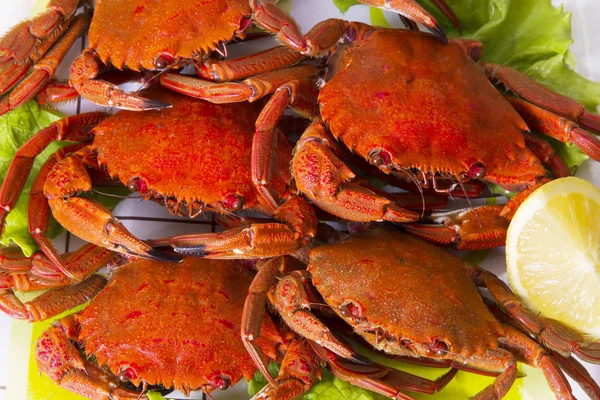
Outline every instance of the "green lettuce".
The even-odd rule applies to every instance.
[[[62,117],[50,111],[43,110],[35,101],[31,101],[0,117],[0,179],[3,181],[17,150],[35,133]],[[7,216],[6,221],[0,241],[3,245],[8,245],[13,242],[22,248],[25,255],[29,256],[37,249],[37,245],[29,234],[28,227],[28,215],[29,193],[34,180],[43,164],[54,152],[69,142],[54,142],[36,158],[34,165],[21,194],[12,210]],[[56,232],[55,228],[49,230]]]
[[[37,132],[63,116],[56,113],[43,109],[33,100],[0,117],[0,182],[4,181],[8,169],[18,149],[31,137]],[[28,222],[28,210],[30,189],[41,167],[50,156],[59,149],[70,143],[65,141],[51,143],[35,160],[32,170],[20,195],[12,210],[7,216],[5,224],[0,241],[2,245],[16,244],[20,247],[25,255],[29,256],[37,250],[38,246],[29,233]],[[101,196],[92,196],[111,210],[119,202],[120,198]],[[48,237],[55,237],[63,230],[53,219],[48,230]],[[128,192],[126,189],[104,188],[103,191],[125,196]]]

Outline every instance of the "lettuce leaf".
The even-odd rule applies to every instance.
[[[50,111],[43,110],[35,101],[30,101],[22,106],[0,117],[0,178],[2,182],[17,150],[35,133],[62,117]],[[0,241],[4,245],[8,245],[12,242],[20,246],[26,256],[30,256],[38,246],[28,233],[28,215],[29,193],[34,180],[44,162],[56,151],[69,142],[54,142],[36,158],[34,165],[21,194],[11,212],[8,214]],[[55,231],[52,227],[50,230]]]
[[[32,136],[40,130],[62,117],[57,113],[43,109],[33,100],[0,117],[0,182],[4,181],[8,169],[18,149]],[[35,160],[32,170],[18,199],[12,210],[7,216],[0,243],[7,246],[13,243],[19,246],[25,255],[29,256],[37,250],[38,246],[29,233],[28,224],[28,210],[30,189],[41,167],[50,156],[59,149],[70,143],[65,141],[51,143]],[[92,196],[96,200],[100,202],[111,210],[121,199],[105,196]],[[48,237],[55,237],[63,230],[53,219],[48,230]],[[125,195],[130,192],[126,189],[106,188],[102,191],[120,195]]]
[[[341,13],[346,13],[350,7],[360,4],[360,3],[354,0],[333,0],[334,5],[339,9]]]

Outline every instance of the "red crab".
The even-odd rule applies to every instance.
[[[101,290],[105,283],[105,278],[94,274],[97,270],[109,264],[117,264],[123,260],[115,253],[109,250],[89,243],[76,251],[61,257],[63,263],[69,272],[69,276],[57,272],[49,259],[42,254],[38,253],[29,258],[24,256],[21,251],[15,248],[7,248],[0,250],[0,310],[12,317],[33,322],[52,317],[64,311],[90,300]],[[51,289],[31,301],[24,303],[15,295],[14,291],[27,292],[37,291]]]
[[[161,71],[203,62],[203,57],[216,50],[225,56],[227,43],[234,39],[242,39],[253,24],[275,34],[282,43],[304,54],[312,55],[315,50],[309,37],[304,36],[290,17],[273,2],[258,0],[213,0],[200,3],[147,0],[126,1],[110,0],[96,0],[94,13],[88,36],[88,47],[72,64],[70,82],[77,92],[94,103],[132,110],[145,110],[168,107],[165,103],[126,93],[112,83],[95,78],[108,67],[138,71]],[[80,4],[80,0],[51,0],[46,12],[30,21],[26,21],[12,28],[0,41],[0,94],[7,92],[23,78],[30,66],[34,64],[34,73],[28,77],[0,102],[0,115],[35,96],[49,81],[61,60],[77,36],[86,31],[88,18],[84,16],[73,17]],[[396,0],[391,2],[374,0],[361,0],[366,4],[394,11],[425,25],[442,40],[446,41],[446,36],[433,17],[413,0]],[[289,66],[301,60],[303,56],[285,47],[269,53],[270,62],[282,66]],[[456,23],[456,19],[443,0],[437,0],[438,7]],[[73,93],[67,87],[65,91],[70,97]],[[261,72],[253,68],[253,74]]]
[[[188,393],[193,390],[210,391],[227,388],[243,378],[249,381],[257,368],[239,336],[243,317],[243,304],[251,284],[252,274],[238,261],[216,261],[189,257],[177,264],[135,259],[115,270],[106,286],[80,314],[67,317],[57,322],[38,338],[35,354],[39,369],[62,387],[89,398],[133,399],[145,398],[143,391],[149,385],[159,385]],[[269,388],[270,399],[285,400],[298,398],[321,378],[321,367],[316,358],[322,353],[328,356],[323,361],[341,378],[363,386],[387,387],[398,385],[431,392],[439,385],[444,386],[454,375],[454,370],[445,374],[435,382],[375,365],[359,366],[338,359],[322,349],[318,355],[305,340],[284,339],[270,317],[264,313],[260,320],[264,334],[254,343],[259,364],[271,359],[282,363],[277,388]],[[78,294],[74,291],[54,299],[53,303],[70,302],[61,306],[63,312],[71,306],[70,298]],[[74,342],[80,343],[88,357],[93,356],[97,363],[84,359]],[[121,382],[130,382],[136,386],[142,385],[142,393],[122,386]],[[280,263],[285,272],[296,268],[292,260]],[[103,286],[107,280],[100,278]],[[285,352],[283,359],[278,354]]]
[[[48,11],[31,21],[25,21],[15,26],[0,38],[0,95],[11,92],[0,100],[0,116],[31,99],[49,84],[59,64],[75,40],[86,32],[89,24],[90,16],[86,13],[75,16],[78,0],[49,0]],[[56,101],[65,100],[74,97],[72,89],[63,85],[54,83],[46,95]],[[32,72],[28,75],[31,68]]]
[[[449,366],[477,373],[498,375],[493,384],[474,397],[478,399],[500,399],[507,393],[517,376],[516,362],[521,361],[542,369],[551,388],[559,399],[573,399],[570,387],[560,367],[581,385],[592,398],[600,398],[600,387],[571,355],[576,355],[589,362],[600,363],[600,342],[590,343],[574,330],[556,321],[542,318],[526,309],[498,277],[480,268],[462,261],[436,246],[391,229],[376,229],[348,237],[340,243],[318,247],[310,251],[308,271],[298,270],[278,279],[276,269],[268,268],[259,271],[261,284],[247,301],[246,309],[260,311],[266,297],[292,330],[344,357],[348,350],[335,341],[331,331],[310,310],[320,303],[312,292],[316,289],[334,313],[347,322],[358,335],[376,349],[405,358],[431,362],[440,366]],[[477,286],[487,288],[504,315],[500,320],[492,314],[480,296]],[[261,313],[248,313],[244,325],[250,341],[257,339]],[[401,398],[397,393],[387,392],[388,397]],[[505,324],[509,319],[518,329]]]
[[[30,232],[53,263],[66,275],[71,275],[44,235],[50,210],[59,223],[80,238],[115,251],[142,257],[173,260],[174,256],[154,251],[151,246],[135,237],[106,209],[95,201],[78,195],[92,190],[92,181],[85,167],[94,169],[105,168],[108,174],[145,198],[165,205],[172,213],[194,217],[206,210],[229,214],[242,209],[253,210],[274,218],[276,222],[257,223],[233,229],[224,234],[211,236],[207,244],[229,245],[229,254],[236,257],[266,257],[292,253],[300,249],[314,234],[316,219],[313,209],[304,198],[289,193],[291,146],[282,134],[275,145],[269,148],[274,156],[267,160],[264,169],[267,179],[262,184],[254,184],[250,172],[251,164],[261,161],[251,160],[250,152],[255,121],[260,110],[260,104],[216,105],[158,88],[149,93],[154,97],[173,104],[173,108],[142,113],[123,111],[109,117],[102,113],[80,114],[54,123],[34,136],[18,151],[0,191],[1,217],[5,216],[16,200],[36,155],[53,140],[72,140],[81,144],[62,151],[45,165],[33,184],[29,212]]]
[[[181,263],[167,263],[137,259],[117,268],[110,278],[108,284],[81,313],[58,321],[38,338],[35,354],[39,369],[62,387],[89,398],[133,399],[146,398],[142,393],[121,386],[121,382],[129,381],[137,386],[160,385],[188,393],[193,390],[210,391],[229,388],[243,378],[250,381],[256,368],[239,337],[244,298],[253,276],[241,264],[234,261],[213,261],[186,257]],[[265,315],[263,319],[266,334],[260,343],[263,354],[272,359],[276,359],[278,346],[285,342],[271,318]],[[73,342],[82,343],[87,356],[95,356],[97,364],[83,357]]]
[[[555,176],[568,175],[568,169],[546,142],[529,134],[530,127],[564,142],[576,144],[593,158],[600,161],[600,140],[578,125],[600,132],[600,117],[588,112],[577,102],[550,91],[514,70],[496,65],[479,65],[474,61],[482,54],[481,43],[457,38],[445,46],[429,34],[413,31],[380,29],[361,24],[329,19],[313,29],[316,42],[330,49],[340,38],[343,42],[327,60],[327,74],[318,96],[319,111],[311,115],[314,120],[297,144],[291,169],[298,189],[316,205],[332,214],[354,221],[372,221],[415,222],[422,218],[419,213],[402,209],[389,199],[355,184],[355,175],[339,158],[346,148],[387,174],[393,174],[445,193],[476,179],[494,183],[512,191],[522,191],[504,207],[483,207],[463,213],[439,216],[436,221],[444,222],[447,226],[409,225],[410,230],[432,241],[456,245],[461,248],[481,248],[503,245],[509,219],[520,202],[533,190],[547,180],[543,162],[550,166]],[[261,75],[239,83],[215,84],[175,74],[168,74],[161,78],[162,84],[177,91],[216,102],[252,101],[273,92],[261,115],[261,131],[265,131],[266,120],[273,127],[287,105],[310,111],[315,110],[306,104],[306,92],[310,94],[319,75],[318,67],[303,70],[298,66]],[[254,62],[253,56],[240,60],[223,61],[221,67]],[[501,83],[509,89],[504,98],[490,82],[486,74],[495,82]],[[452,186],[442,186],[449,180]]]

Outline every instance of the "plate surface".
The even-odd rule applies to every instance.
[[[21,333],[24,325],[16,323],[0,313],[0,399],[21,400],[27,398],[26,389],[28,354],[32,337],[26,335],[15,340],[14,329],[18,325]],[[572,0],[558,1],[554,0],[553,4],[557,6],[563,3],[565,8],[573,12],[573,34],[575,42],[571,49],[578,61],[577,71],[589,79],[600,81],[600,53],[595,45],[600,35],[600,26],[597,22],[597,18],[600,14],[600,3],[596,0]],[[177,233],[189,233],[210,230],[210,225],[200,221],[196,224],[183,223],[178,219],[173,219],[164,208],[148,202],[141,202],[134,200],[125,200],[115,210],[115,215],[119,216],[133,233],[146,238],[162,237]],[[310,29],[316,22],[331,17],[342,18],[370,23],[368,8],[360,5],[352,8],[343,17],[330,0],[294,0],[292,6],[292,14],[299,23],[303,31]],[[17,22],[29,17],[35,0],[2,0],[0,16],[0,35]],[[504,248],[490,251],[482,266],[506,279]],[[593,182],[596,186],[600,187],[600,164],[589,160],[576,174]],[[243,399],[247,397],[245,385],[239,385],[235,389],[216,394],[216,399]],[[58,249],[76,249],[81,243],[78,239],[71,237],[67,244],[64,237],[55,242]],[[170,219],[170,222],[137,221],[127,220],[127,217],[149,217]],[[600,382],[600,366],[585,365],[596,380]],[[59,70],[58,77],[67,78],[70,62],[65,61]],[[80,52],[81,44],[77,43],[71,50],[67,58],[72,59]],[[577,385],[573,385],[576,397],[580,399],[588,398]],[[68,114],[75,113],[76,103],[59,109]],[[85,111],[98,108],[83,100],[81,109]],[[387,14],[388,21],[396,23],[397,17],[392,14]],[[12,341],[10,335],[12,326],[13,332]]]

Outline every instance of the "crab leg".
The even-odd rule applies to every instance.
[[[306,271],[295,271],[280,279],[273,291],[269,293],[269,299],[273,306],[280,315],[288,327],[301,336],[311,340],[324,347],[343,358],[354,361],[361,364],[370,364],[370,362],[355,352],[351,347],[337,339],[327,326],[320,321],[310,310],[312,301],[309,296],[310,291],[305,288],[306,275]]]
[[[566,378],[553,358],[548,355],[541,346],[516,329],[506,326],[506,336],[500,339],[500,344],[516,354],[526,362],[526,363],[541,369],[544,374],[551,389],[555,394],[557,399],[575,399],[570,386]]]
[[[471,270],[470,274],[477,285],[486,287],[490,292],[502,310],[513,318],[522,328],[548,348],[565,357],[569,357],[572,353],[584,360],[591,363],[600,364],[600,342],[588,342],[580,333],[558,321],[541,317],[526,308],[505,283],[496,276],[476,266],[469,266]]]
[[[414,0],[359,0],[361,3],[387,11],[396,12],[401,16],[415,22],[423,24],[432,33],[440,39],[443,43],[447,43],[447,38],[442,28],[432,15]],[[435,5],[451,22],[455,26],[457,30],[461,31],[461,25],[457,17],[444,0],[431,0]]]
[[[1,115],[15,108],[34,97],[49,81],[54,74],[58,65],[76,39],[84,33],[87,28],[90,18],[86,15],[81,15],[74,18],[68,29],[52,47],[44,57],[33,66],[33,72],[17,85],[7,97],[3,98],[0,102],[0,115]]]
[[[220,62],[209,62],[200,66],[197,70],[198,77],[217,82],[232,81],[246,78],[288,67],[296,64],[307,57],[285,46],[278,46],[249,56],[236,59],[219,61]]]
[[[79,142],[86,142],[91,140],[90,129],[107,116],[103,113],[93,112],[69,117],[56,122],[43,129],[32,137],[19,149],[10,165],[0,191],[0,231],[3,227],[5,219],[17,200],[26,181],[35,159],[53,140],[69,140]],[[81,144],[66,147],[60,150],[52,156],[40,170],[32,186],[30,193],[30,202],[28,210],[28,221],[30,234],[38,243],[46,255],[60,272],[70,278],[74,278],[63,264],[60,258],[49,241],[44,236],[48,226],[49,212],[47,201],[42,192],[44,181],[57,159],[62,157],[70,152],[80,148]]]
[[[48,10],[31,21],[26,21],[16,26],[6,33],[0,41],[0,65],[9,62],[24,63],[31,55],[39,41],[51,41],[57,35],[61,33],[60,26],[70,19],[77,9],[79,0],[51,0],[48,4],[47,8]]]
[[[96,295],[106,282],[104,278],[91,274],[115,259],[115,253],[108,250],[94,245],[89,244],[64,257],[64,264],[76,279],[75,281],[55,272],[49,260],[39,254],[31,258],[24,257],[20,252],[5,252],[2,256],[2,266],[0,273],[0,295],[0,309],[15,318],[28,320],[32,322],[42,320],[54,316],[89,300]],[[86,279],[76,285],[56,290],[49,291],[33,300],[24,304],[15,296],[13,289],[21,291],[29,291],[46,289],[69,285],[82,279]]]
[[[547,110],[527,101],[518,98],[513,96],[507,96],[507,99],[526,122],[530,128],[565,143],[576,144],[579,148],[596,161],[600,161],[600,139],[595,135],[581,128],[577,124],[566,118],[561,117]],[[600,124],[597,128],[600,129]]]
[[[305,78],[301,80],[293,80],[277,88],[275,92],[257,118],[255,134],[253,138],[251,172],[253,182],[266,201],[276,210],[278,201],[269,189],[270,184],[273,148],[276,144],[278,131],[276,126],[289,105],[298,113],[310,119],[315,118],[318,113],[317,106],[317,90],[312,79]]]
[[[424,224],[416,223],[404,225],[407,231],[428,241],[443,245],[451,245],[460,250],[481,250],[505,245],[507,231],[509,223],[521,203],[535,190],[547,182],[548,178],[544,178],[527,188],[515,196],[504,206],[484,206],[448,212],[432,214],[431,220],[438,224]]]
[[[31,187],[28,210],[28,227],[29,233],[38,244],[45,255],[51,263],[51,268],[54,273],[77,281],[77,279],[65,265],[49,239],[46,236],[50,220],[51,211],[43,191],[43,187],[47,176],[59,160],[63,159],[70,154],[81,149],[85,144],[79,143],[62,148],[52,155],[41,168]]]
[[[280,400],[297,399],[307,392],[314,383],[321,379],[322,370],[320,364],[317,362],[315,353],[311,349],[306,340],[295,339],[289,345],[281,365],[278,377],[274,380],[268,375],[270,384],[267,385],[252,398],[253,400],[264,399]]]
[[[376,392],[390,398],[409,400],[413,398],[401,392],[398,388],[421,393],[433,394],[444,388],[454,377],[457,372],[456,368],[450,370],[434,381],[400,371],[392,370],[377,365],[367,366],[353,364],[339,360],[335,354],[311,342],[295,339],[290,345],[286,353],[278,376],[275,384],[271,383],[257,394],[253,399],[288,399],[297,398],[308,390],[316,381],[321,379],[321,370],[320,363],[314,358],[319,357],[321,362],[326,362],[335,376],[354,385]]]
[[[83,280],[114,259],[116,254],[109,250],[92,244],[87,244],[76,251],[62,257],[67,268],[75,278],[72,279],[56,272],[50,260],[41,253],[36,253],[31,257],[27,257],[18,249],[7,248],[0,250],[0,275],[4,279],[0,280],[0,289],[13,289],[24,292],[47,289],[52,287],[65,286]]]
[[[73,342],[78,340],[79,327],[72,315],[55,323],[41,335],[36,344],[35,355],[39,369],[47,375],[58,385],[87,398],[100,399],[147,399],[147,395],[121,387],[119,379],[95,364],[83,358],[78,349],[74,346]]]
[[[559,355],[553,356],[552,360],[559,365],[561,369],[569,375],[586,393],[590,398],[595,399],[600,398],[600,387],[598,384],[585,368],[575,359],[573,357],[565,358]]]
[[[282,43],[307,55],[314,56],[322,54],[314,49],[310,33],[304,36],[294,19],[274,4],[261,0],[250,0],[250,6],[253,11],[255,23],[262,28],[270,32],[275,33],[278,40]],[[396,12],[424,25],[436,36],[443,42],[447,44],[447,38],[443,30],[434,17],[430,14],[413,0],[361,0],[361,3],[391,11]],[[335,24],[335,20],[326,20],[320,24],[328,25]],[[442,9],[445,14],[446,10]]]
[[[170,104],[156,100],[147,99],[128,93],[127,93],[114,84],[96,78],[102,71],[102,64],[96,53],[89,49],[86,50],[73,61],[70,72],[70,83],[82,97],[96,104],[107,106],[113,106],[122,109],[136,111],[153,110],[172,107]]]
[[[92,299],[106,284],[106,279],[98,275],[92,275],[91,277],[75,285],[52,290],[45,293],[31,301],[24,304],[17,298],[12,290],[0,289],[0,310],[17,319],[24,319],[33,322],[40,321],[59,314]]]
[[[89,192],[92,188],[91,178],[85,168],[83,160],[94,158],[89,148],[84,148],[59,162],[47,177],[44,187],[44,192],[53,215],[58,222],[72,233],[86,241],[125,254],[129,254],[144,258],[165,261],[177,261],[181,258],[153,250],[150,246],[137,238],[126,229],[123,224],[114,217],[111,212],[99,203],[91,199],[76,196],[81,192]]]
[[[497,349],[491,349],[482,354],[472,354],[469,358],[465,359],[464,364],[468,367],[478,370],[499,374],[492,384],[471,398],[478,400],[498,400],[503,398],[513,385],[517,375],[517,362],[511,353],[503,349]]]
[[[276,282],[276,280],[282,268],[283,257],[277,257],[268,260],[260,265],[258,272],[254,278],[245,301],[242,317],[242,323],[241,336],[243,343],[258,369],[273,387],[278,385],[268,372],[268,359],[264,354],[261,348],[254,342],[260,335],[260,329],[263,314],[267,304],[267,294],[269,290]]]
[[[68,140],[82,142],[90,141],[92,137],[89,132],[90,129],[109,115],[102,113],[94,112],[77,115],[60,120],[51,124],[37,133],[26,142],[16,153],[14,158],[9,167],[4,181],[0,190],[0,229],[3,227],[6,216],[11,210],[20,194],[30,172],[36,157],[52,142],[56,140]]]
[[[499,83],[504,85],[508,90],[525,99],[558,115],[580,124],[586,128],[600,133],[600,116],[587,111],[584,106],[576,101],[555,92],[538,83],[524,74],[508,67],[495,64],[486,64],[482,64],[489,79],[495,84]]]
[[[563,159],[558,156],[548,142],[530,133],[525,133],[524,136],[526,145],[544,165],[548,166],[552,172],[554,178],[566,177],[572,174]]]
[[[64,82],[52,79],[35,97],[37,102],[41,105],[45,105],[48,103],[54,103],[72,100],[78,97],[79,95],[75,89],[68,84],[68,82]]]
[[[459,370],[452,368],[434,381],[404,372],[374,365],[370,366],[355,365],[338,359],[336,355],[326,349],[320,352],[322,358],[326,359],[334,375],[343,380],[358,386],[381,394],[387,397],[397,399],[411,399],[413,398],[401,392],[398,388],[409,391],[428,394],[433,394],[438,392],[444,388],[456,375]],[[316,345],[313,345],[316,351]]]
[[[31,65],[30,63],[21,64],[9,64],[0,70],[0,95],[2,95],[9,91],[10,89],[26,75]]]
[[[193,97],[209,101],[215,103],[231,103],[245,101],[253,102],[267,95],[272,93],[281,86],[289,82],[309,77],[313,77],[317,75],[319,71],[318,67],[307,65],[301,65],[270,72],[250,78],[238,83],[234,82],[217,83],[183,75],[170,73],[161,76],[161,85],[180,93]]]
[[[438,224],[411,223],[403,225],[407,231],[430,242],[442,245],[451,245],[460,250],[479,250],[501,246],[505,244],[509,220],[499,216],[505,206],[483,206],[469,209],[437,214],[431,219]]]
[[[355,182],[355,175],[334,153],[335,142],[326,133],[322,121],[315,121],[305,132],[296,146],[295,153],[292,163],[292,172],[299,190],[308,196],[312,202],[322,209],[336,216],[358,222],[380,221],[384,220],[395,222],[412,222],[420,219],[420,213],[401,208],[390,200],[375,193]]]
[[[172,237],[171,244],[177,253],[221,259],[264,258],[298,253],[316,233],[317,221],[313,207],[302,196],[292,196],[277,208],[273,215],[274,218],[283,222],[263,223],[253,223],[249,225],[230,229],[222,233],[214,233],[183,235]]]

